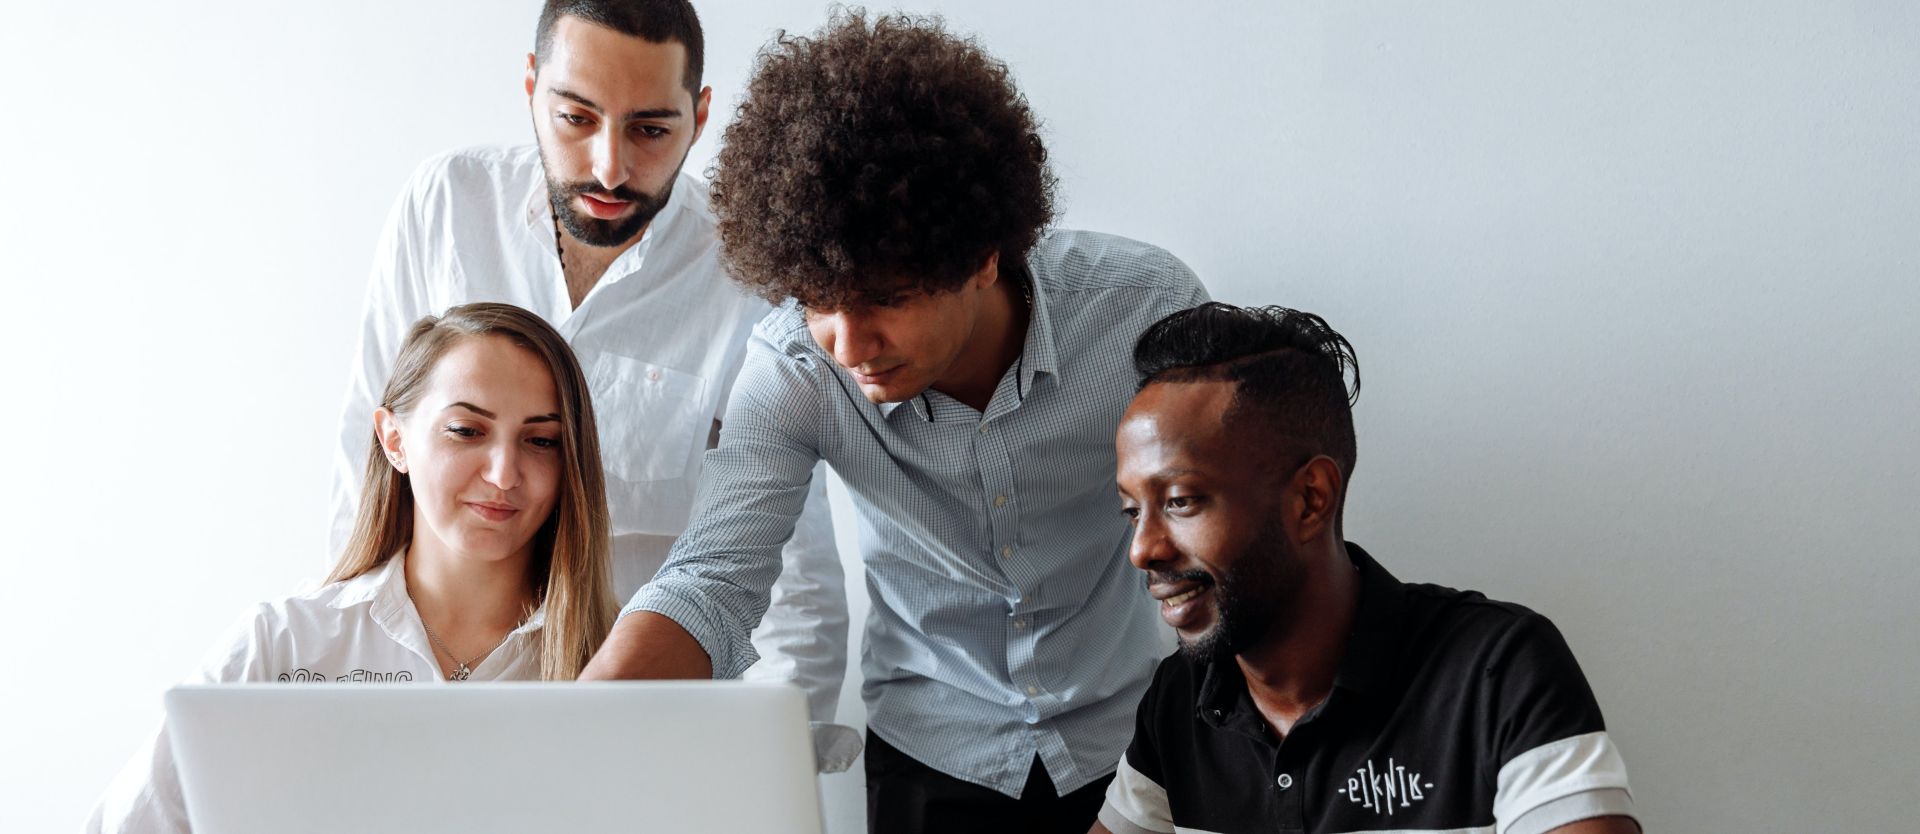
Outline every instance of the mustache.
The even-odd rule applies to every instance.
[[[1161,584],[1173,584],[1185,581],[1191,581],[1204,586],[1213,584],[1213,577],[1204,571],[1197,569],[1176,572],[1156,571],[1149,571],[1148,585]]]
[[[624,185],[608,190],[595,181],[582,181],[562,184],[558,189],[560,198],[567,199],[577,196],[589,196],[629,202],[643,202],[647,200],[647,196]]]

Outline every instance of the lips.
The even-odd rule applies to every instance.
[[[1207,604],[1213,585],[1210,581],[1189,581],[1150,585],[1150,594],[1161,603],[1159,611],[1164,621],[1177,630],[1188,630],[1199,625],[1209,609]]]
[[[898,365],[876,374],[866,374],[855,371],[850,371],[860,385],[877,385],[882,384],[896,374],[905,365]]]
[[[492,522],[499,522],[507,520],[519,512],[519,509],[511,505],[494,502],[466,502],[465,506],[485,520]]]
[[[633,204],[629,201],[599,197],[582,193],[579,198],[584,205],[587,213],[597,219],[606,220],[616,219],[626,213]]]

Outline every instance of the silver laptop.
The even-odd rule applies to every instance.
[[[176,687],[167,693],[167,724],[195,834],[258,834],[262,832],[525,834],[532,832],[794,832],[820,834],[822,819],[804,697],[783,683],[703,682],[624,683],[334,684],[256,684]]]

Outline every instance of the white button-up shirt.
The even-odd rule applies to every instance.
[[[402,555],[353,580],[330,584],[311,592],[259,605],[242,618],[184,683],[281,682],[353,684],[363,682],[445,684],[433,648],[406,590]],[[137,752],[109,786],[86,828],[91,833],[185,834],[190,828],[168,737],[163,728],[149,744]],[[535,680],[540,674],[538,633],[544,622],[543,606],[471,670],[470,681]]]
[[[752,326],[772,308],[733,285],[720,265],[718,241],[703,182],[681,175],[669,201],[641,237],[612,263],[576,310],[555,252],[555,235],[543,168],[535,146],[469,148],[429,159],[417,170],[388,217],[369,280],[358,358],[353,365],[334,466],[332,551],[338,553],[351,530],[378,401],[405,335],[416,320],[459,304],[484,301],[512,303],[544,317],[568,340],[587,376],[599,430],[612,521],[615,594],[624,601],[657,570],[688,521],[711,432],[724,411]],[[805,514],[783,552],[784,569],[770,611],[753,638],[762,660],[747,677],[793,681],[807,690],[813,719],[831,721],[845,667],[847,616],[841,570],[820,472],[815,472]]]

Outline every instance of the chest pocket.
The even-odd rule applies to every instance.
[[[603,459],[610,475],[631,482],[670,480],[683,476],[693,456],[704,448],[712,417],[705,405],[706,382],[703,377],[612,353],[598,353],[585,368],[593,400]]]

